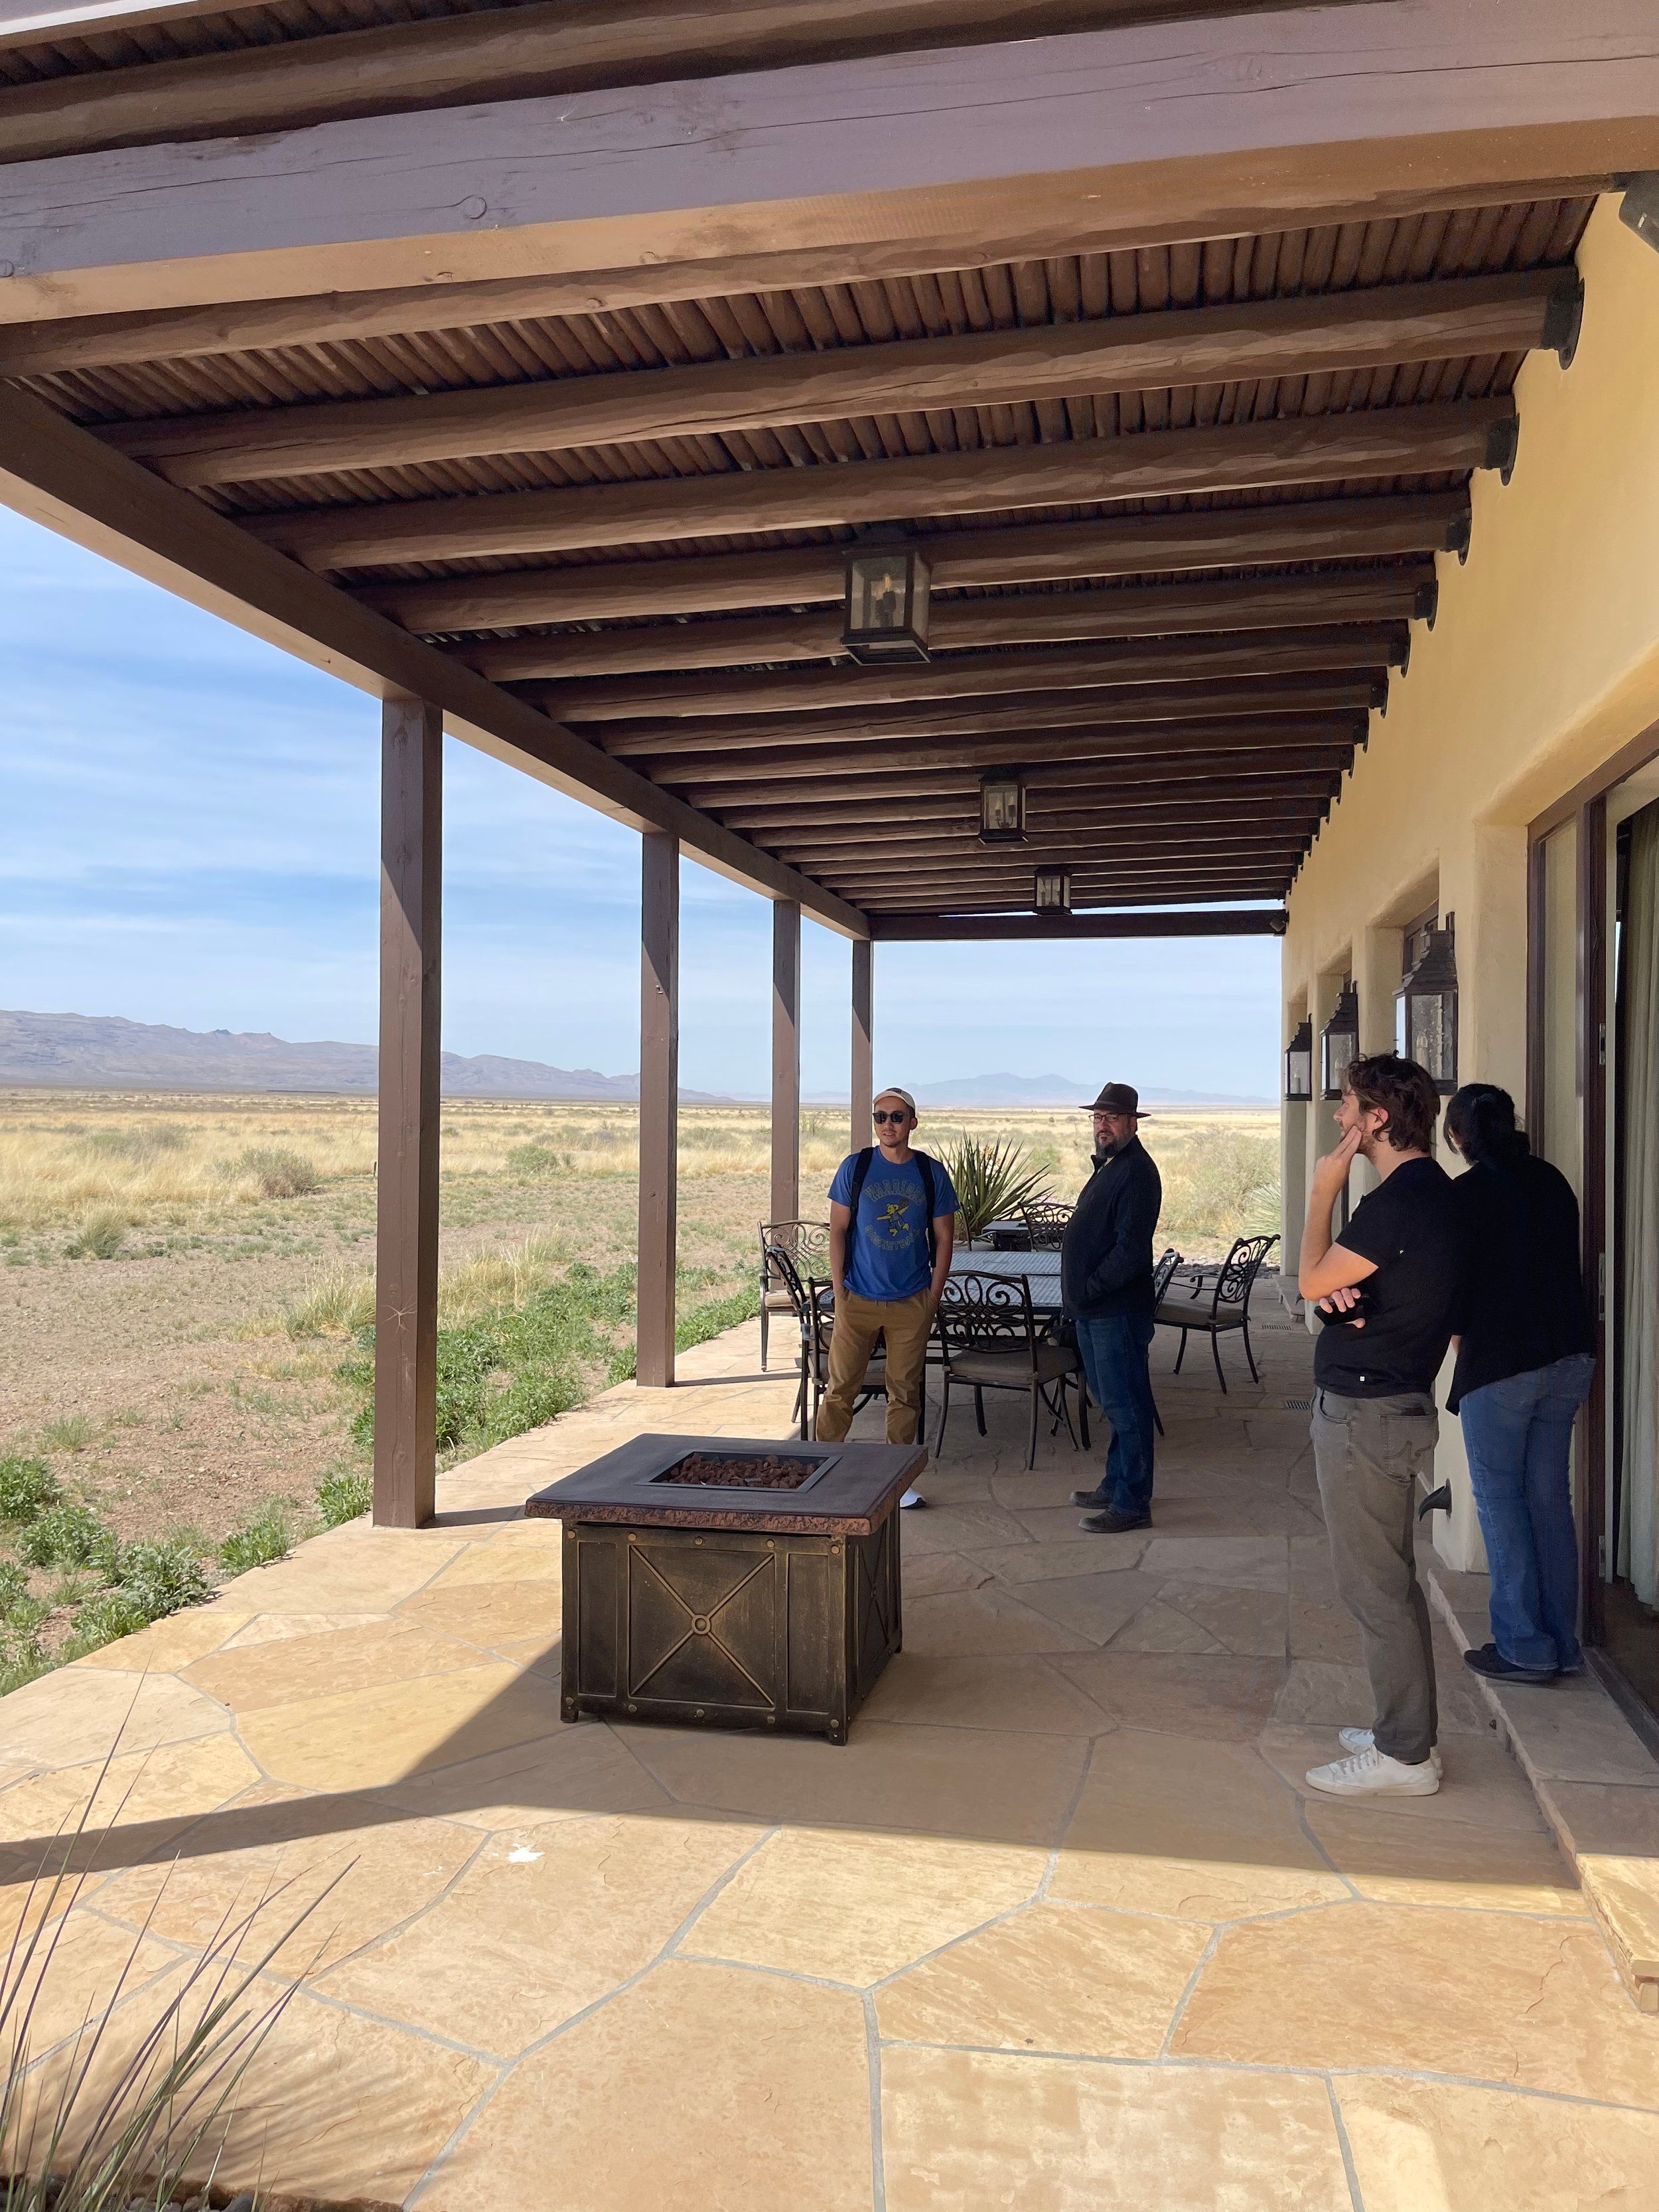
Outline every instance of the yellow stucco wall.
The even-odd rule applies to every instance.
[[[1500,1082],[1523,1100],[1526,1073],[1526,825],[1659,718],[1659,255],[1619,222],[1615,197],[1596,207],[1577,256],[1586,294],[1582,333],[1572,368],[1563,372],[1552,355],[1532,355],[1517,380],[1520,447],[1510,484],[1491,471],[1475,474],[1469,558],[1441,555],[1436,627],[1413,623],[1409,671],[1394,678],[1387,716],[1373,712],[1369,740],[1291,893],[1284,953],[1285,1021],[1305,1003],[1323,1020],[1344,970],[1358,981],[1364,1049],[1392,1048],[1400,925],[1434,902],[1455,915],[1460,991],[1459,1078]],[[1454,1422],[1443,1422],[1443,1468],[1458,1496],[1449,1527],[1437,1520],[1437,1540],[1457,1565],[1483,1565]],[[1304,1170],[1332,1139],[1328,1110],[1316,1102],[1304,1121]],[[1286,1254],[1293,1267],[1305,1194],[1286,1180]]]

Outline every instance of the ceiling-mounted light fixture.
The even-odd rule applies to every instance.
[[[847,550],[845,612],[842,643],[848,655],[864,665],[927,660],[930,567],[914,543],[897,532],[870,532]]]
[[[1018,776],[1009,772],[988,774],[981,781],[981,823],[979,836],[981,844],[1001,844],[1024,842],[1026,835],[1024,787]]]
[[[1038,914],[1062,914],[1070,912],[1072,902],[1072,878],[1069,871],[1063,869],[1039,869],[1035,872],[1033,905]]]

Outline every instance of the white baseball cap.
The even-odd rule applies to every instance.
[[[915,1115],[917,1111],[915,1100],[911,1093],[900,1086],[885,1086],[874,1095],[872,1104],[884,1098],[896,1098],[902,1101],[910,1113]]]

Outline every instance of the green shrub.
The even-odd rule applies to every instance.
[[[264,1197],[273,1199],[291,1198],[313,1194],[321,1187],[322,1178],[313,1163],[303,1155],[286,1148],[251,1148],[243,1152],[236,1163],[236,1172],[253,1178]]]
[[[126,1589],[118,1586],[96,1593],[80,1605],[73,1617],[69,1635],[58,1656],[64,1663],[85,1656],[146,1626],[151,1617]]]
[[[118,1212],[104,1208],[88,1214],[64,1248],[66,1257],[110,1260],[117,1256],[125,1242],[127,1224]]]
[[[37,1622],[13,1623],[0,1623],[0,1697],[47,1672],[56,1662],[46,1651],[40,1637]]]
[[[114,1577],[123,1595],[142,1612],[145,1620],[153,1620],[204,1601],[211,1593],[193,1543],[185,1535],[179,1534],[160,1540],[136,1542],[119,1547]]]
[[[1048,1175],[1028,1157],[1024,1147],[1010,1139],[988,1143],[970,1136],[965,1136],[941,1150],[940,1156],[958,1198],[957,1231],[964,1237],[978,1237],[994,1221],[1017,1214],[1022,1206],[1048,1195]]]
[[[521,1178],[534,1179],[549,1177],[571,1170],[570,1154],[557,1150],[542,1139],[512,1147],[506,1155],[506,1164],[511,1173]]]
[[[23,1531],[18,1546],[24,1559],[32,1566],[96,1567],[110,1580],[115,1577],[120,1553],[115,1536],[91,1508],[80,1500],[63,1500],[41,1512]]]
[[[44,1449],[51,1452],[79,1451],[90,1443],[97,1434],[97,1425],[87,1414],[73,1414],[49,1423],[40,1432],[40,1440]]]
[[[315,1494],[318,1510],[326,1528],[332,1528],[356,1518],[369,1510],[372,1504],[372,1480],[368,1474],[360,1470],[341,1468],[331,1471],[319,1480]]]
[[[0,1518],[15,1523],[30,1522],[61,1496],[60,1486],[43,1460],[17,1455],[0,1456]]]
[[[31,1595],[27,1571],[15,1560],[0,1559],[0,1621],[5,1632],[15,1636],[27,1636],[46,1619],[51,1610],[50,1605]]]
[[[293,1536],[288,1508],[282,1501],[270,1501],[246,1522],[227,1536],[219,1548],[220,1565],[229,1574],[238,1575],[285,1557],[292,1547]]]

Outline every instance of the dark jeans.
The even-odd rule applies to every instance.
[[[1431,1470],[1438,1419],[1432,1396],[1420,1392],[1359,1399],[1316,1389],[1311,1428],[1317,1480],[1338,1594],[1359,1627],[1373,1701],[1373,1734],[1377,1750],[1413,1765],[1426,1760],[1437,1739],[1437,1718],[1430,1615],[1415,1565],[1414,1516],[1419,1478]]]
[[[1074,1328],[1090,1394],[1109,1423],[1112,1432],[1103,1480],[1095,1492],[1102,1504],[1115,1511],[1139,1516],[1149,1510],[1153,1490],[1154,1407],[1148,1368],[1148,1352],[1155,1330],[1150,1313],[1076,1318]]]
[[[1576,1416],[1594,1380],[1594,1356],[1580,1353],[1480,1388],[1462,1398],[1460,1413],[1474,1492],[1491,1572],[1490,1613],[1494,1642],[1501,1656],[1516,1665],[1539,1669],[1574,1668],[1583,1662],[1577,1635],[1578,1564],[1570,1479],[1570,1451]]]

